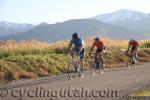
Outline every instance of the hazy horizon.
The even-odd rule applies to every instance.
[[[99,14],[110,13],[121,9],[125,9],[143,12],[146,13],[150,13],[150,1],[148,0],[131,0],[133,1],[127,0],[102,0],[71,0],[46,0],[1,0],[0,3],[0,7],[1,7],[0,11],[1,13],[0,22],[2,21],[6,21],[16,23],[28,23],[36,25],[42,22],[45,22],[51,24],[59,22],[62,22],[67,20],[74,19],[90,18],[95,16]]]

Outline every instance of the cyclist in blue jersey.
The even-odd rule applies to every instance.
[[[78,54],[79,58],[80,56],[80,61],[79,62],[81,67],[82,73],[81,72],[80,77],[83,77],[83,73],[84,63],[85,51],[84,47],[84,43],[83,39],[81,39],[78,35],[78,33],[73,33],[72,38],[69,45],[68,50],[69,53],[71,51],[71,56],[75,54],[75,53]],[[74,44],[74,48],[71,50],[71,48]]]

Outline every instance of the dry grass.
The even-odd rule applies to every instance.
[[[0,50],[1,52],[6,51],[24,50],[42,49],[51,48],[51,49],[55,49],[60,48],[58,49],[63,49],[67,47],[69,43],[69,40],[63,41],[59,41],[55,43],[51,43],[51,44],[44,42],[40,42],[34,39],[33,40],[27,41],[23,41],[17,42],[13,40],[9,40],[5,42],[0,42]],[[126,40],[114,40],[106,38],[102,38],[101,40],[102,40],[108,49],[124,48],[127,48],[128,44],[128,41]],[[91,47],[92,44],[94,39],[92,38],[88,38],[84,39],[86,47],[87,48]],[[141,45],[145,44],[146,43],[150,44],[150,40],[142,40],[140,41],[139,41]]]
[[[17,42],[13,40],[9,40],[5,42],[1,42],[0,45],[0,51],[6,51],[21,50],[27,50],[38,49],[42,49],[50,47],[51,46],[47,43],[46,43],[42,42],[44,43],[35,40],[27,41],[23,41]]]
[[[66,70],[70,58],[66,57],[63,54],[69,43],[69,40],[63,41],[59,41],[55,43],[50,43],[52,44],[36,41],[37,40],[23,41],[17,42],[13,40],[9,40],[5,42],[0,42],[0,82],[6,79],[9,81],[12,80],[17,80],[21,78],[34,78],[47,75],[63,73],[66,73],[67,69]],[[107,62],[107,67],[122,66],[124,66],[127,58],[124,53],[125,50],[128,46],[128,41],[124,40],[113,40],[106,38],[102,38],[102,40],[106,46],[107,51],[105,55],[105,58]],[[139,52],[140,57],[140,61],[145,62],[150,61],[150,41],[148,40],[142,40],[141,42],[140,40],[141,48]],[[93,38],[87,38],[83,40],[85,40],[86,49],[87,53],[89,49],[92,46]]]

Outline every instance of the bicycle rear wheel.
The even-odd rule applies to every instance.
[[[68,66],[68,77],[71,79],[75,78],[75,76],[77,73],[77,69],[78,63],[76,63],[72,61],[71,61]]]

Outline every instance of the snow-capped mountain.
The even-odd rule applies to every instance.
[[[125,22],[130,22],[139,21],[143,19],[148,16],[148,14],[141,12],[130,10],[122,9],[120,10],[119,10],[115,12],[105,14],[101,14],[94,17],[94,19],[101,21],[105,23],[107,23],[112,24],[112,23],[116,24],[116,22],[127,23]]]
[[[8,21],[3,21],[1,22],[0,23],[0,36],[4,36],[14,33],[19,33],[24,32],[28,30],[29,30],[35,26],[31,24],[22,23],[22,24],[7,22]]]

